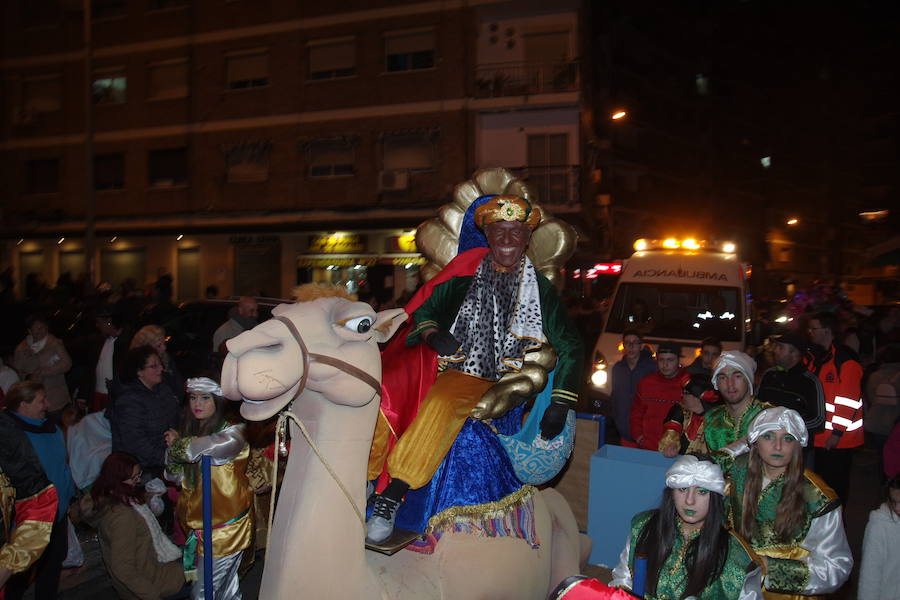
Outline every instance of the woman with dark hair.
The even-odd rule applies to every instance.
[[[107,411],[112,433],[112,450],[129,453],[137,459],[146,475],[160,476],[165,465],[166,435],[174,433],[178,420],[178,401],[175,392],[162,380],[163,366],[158,354],[151,346],[141,346],[129,350],[124,359],[121,383],[114,382],[111,389],[112,403]]]
[[[184,390],[185,381],[180,373],[175,362],[167,352],[166,333],[164,329],[157,325],[151,324],[143,327],[136,332],[129,345],[129,349],[141,346],[150,346],[157,352],[163,365],[163,381],[174,391]]]
[[[107,457],[89,495],[83,503],[88,519],[97,527],[102,556],[117,593],[122,598],[158,599],[172,596],[184,587],[185,579],[181,561],[181,550],[166,537],[145,501],[145,492],[141,483],[141,468],[137,461],[127,453],[115,452]]]
[[[681,599],[692,597],[708,600],[757,600],[762,598],[760,587],[760,570],[746,541],[725,528],[724,478],[720,467],[707,456],[690,454],[679,458],[666,473],[666,486],[659,509],[637,514],[632,520],[631,533],[615,569],[610,585],[640,592],[643,583],[643,597],[647,599]],[[646,561],[644,582],[636,581],[637,561]]]
[[[804,469],[802,448],[809,442],[804,420],[796,411],[782,407],[764,409],[751,423],[748,432],[749,453],[737,457],[727,470],[731,481],[730,500],[734,525],[765,563],[766,571],[763,583],[767,597],[777,595],[821,596],[836,591],[848,578],[854,563],[845,534],[839,500],[833,491],[814,473]]]
[[[250,510],[254,496],[246,474],[250,448],[246,440],[245,424],[229,422],[226,416],[227,403],[218,384],[212,379],[200,377],[187,380],[189,399],[179,434],[167,436],[168,452],[167,478],[181,484],[182,490],[176,506],[176,513],[181,524],[190,533],[186,546],[186,556],[192,547],[197,549],[197,576],[192,591],[193,598],[202,598],[204,594],[204,582],[202,554],[202,485],[199,463],[203,456],[211,456],[212,525],[213,581],[216,600],[239,600],[241,596],[238,577],[238,570],[244,550],[251,547],[254,524]]]

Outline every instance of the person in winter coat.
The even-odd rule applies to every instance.
[[[185,579],[181,560],[182,552],[164,534],[145,500],[145,491],[140,483],[142,474],[140,466],[134,458],[124,453],[112,453],[105,461],[91,491],[81,503],[85,518],[97,528],[102,557],[118,596],[124,599],[156,600],[174,595],[185,587]]]
[[[621,439],[631,441],[630,424],[631,409],[638,383],[645,377],[657,371],[657,365],[650,351],[643,348],[641,334],[635,329],[627,329],[622,334],[623,356],[612,368],[612,391],[611,398],[614,420]]]
[[[151,346],[156,350],[163,364],[163,380],[172,391],[178,392],[184,389],[185,381],[181,375],[175,362],[167,352],[166,339],[166,331],[160,326],[151,324],[143,327],[136,332],[130,343],[129,349],[135,348],[141,346]]]
[[[638,384],[631,410],[630,421],[630,431],[638,447],[656,452],[662,439],[664,424],[671,408],[678,405],[683,395],[683,385],[690,377],[679,364],[680,347],[675,342],[661,342],[657,349],[657,372],[644,377]]]
[[[900,553],[897,548],[900,543],[900,477],[894,477],[885,485],[887,500],[878,509],[871,511],[864,537],[862,559],[857,596],[858,600],[897,600],[900,596]]]
[[[179,407],[176,395],[163,380],[163,365],[157,352],[151,346],[142,346],[130,350],[125,357],[121,384],[114,384],[112,405],[106,410],[111,427],[113,452],[125,452],[135,457],[147,475],[160,476],[166,464],[166,431],[174,432],[178,422]]]
[[[12,365],[19,373],[22,378],[43,384],[47,397],[50,412],[57,413],[66,407],[70,401],[65,375],[72,366],[72,361],[62,342],[50,333],[46,319],[37,315],[32,315],[26,321],[28,335],[16,348]]]

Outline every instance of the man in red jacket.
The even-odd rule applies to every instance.
[[[845,346],[835,343],[836,319],[832,313],[820,312],[809,320],[809,329],[813,359],[809,365],[810,370],[817,375],[822,385],[825,401],[825,429],[815,435],[815,469],[846,505],[849,489],[849,476],[854,449],[864,444],[863,416],[863,405],[861,395],[861,382],[863,371],[854,351]]]
[[[686,370],[680,367],[679,362],[680,347],[676,342],[666,341],[659,344],[656,355],[658,371],[643,378],[638,384],[630,416],[630,424],[631,434],[639,448],[657,451],[663,434],[663,426],[670,409],[679,403],[683,392],[683,385],[690,377]]]

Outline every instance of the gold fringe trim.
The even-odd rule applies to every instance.
[[[459,520],[463,519],[480,518],[487,519],[501,517],[512,509],[523,506],[534,497],[538,490],[534,486],[526,485],[498,501],[474,505],[450,507],[430,518],[424,534],[426,536],[447,528]]]

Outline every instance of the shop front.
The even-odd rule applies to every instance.
[[[412,294],[420,283],[419,267],[427,261],[417,250],[413,231],[397,230],[377,230],[373,231],[348,231],[316,232],[308,234],[302,251],[297,258],[297,283],[321,283],[342,285],[365,301],[382,306],[395,305],[402,302]]]

